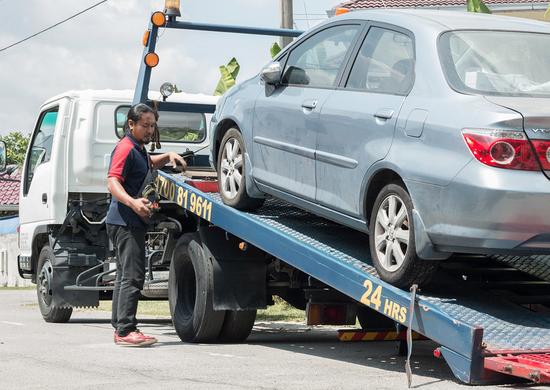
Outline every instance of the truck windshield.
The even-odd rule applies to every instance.
[[[550,34],[510,31],[453,31],[442,34],[439,41],[439,54],[446,75],[451,87],[460,92],[489,95],[538,97],[550,97]]]

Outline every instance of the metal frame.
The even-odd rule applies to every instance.
[[[278,258],[340,292],[394,320],[402,327],[408,325],[416,332],[440,344],[437,354],[444,357],[456,377],[461,381],[472,384],[502,383],[511,381],[511,377],[493,370],[484,362],[486,357],[495,356],[487,342],[496,341],[493,351],[502,350],[498,333],[493,328],[506,324],[506,317],[491,317],[499,309],[510,318],[521,318],[512,324],[511,331],[521,335],[525,330],[535,332],[538,328],[542,333],[540,338],[530,335],[529,348],[517,348],[511,352],[517,354],[534,351],[533,344],[541,346],[540,351],[550,350],[550,315],[541,322],[525,315],[519,306],[512,306],[509,302],[499,303],[481,293],[474,308],[458,299],[451,303],[443,297],[427,296],[417,296],[413,301],[411,294],[382,281],[377,275],[373,267],[310,237],[306,233],[283,226],[276,219],[260,213],[244,213],[224,205],[217,195],[203,193],[185,182],[181,178],[160,172],[157,181],[160,195],[200,217],[201,224],[212,224]],[[302,31],[184,22],[169,18],[163,28],[203,31],[293,37],[301,35]],[[143,53],[133,103],[152,103],[148,98],[151,70],[143,61],[146,55],[155,51],[159,28],[149,22],[149,38]],[[158,102],[158,109],[165,111],[196,112],[213,113],[215,105]],[[472,314],[481,315],[485,328],[475,325]],[[388,304],[399,309],[384,312]],[[376,305],[373,291],[379,292]],[[291,205],[282,205],[279,209],[287,210]]]
[[[197,23],[177,21],[169,18],[166,23],[162,28],[173,29],[231,33],[255,35],[276,36],[297,37],[301,35],[303,31],[289,29],[265,28],[238,26],[217,24]],[[148,67],[144,61],[146,55],[155,51],[159,28],[150,21],[147,29],[150,31],[148,40],[144,49],[133,100],[133,104],[142,103],[151,104],[148,95],[152,68]],[[209,113],[213,113],[216,105],[187,103],[157,102],[158,111],[196,112]]]
[[[380,300],[407,309],[411,306],[411,294],[382,281],[371,267],[355,259],[344,256],[333,248],[317,243],[305,233],[291,230],[288,226],[279,226],[270,220],[273,209],[256,213],[245,213],[224,205],[217,194],[201,192],[178,177],[159,171],[158,186],[161,196],[178,204],[189,212],[198,215],[203,223],[210,223],[280,259],[357,301],[365,304],[365,296],[368,283],[374,289],[381,287]],[[456,302],[450,311],[448,299],[435,296],[417,295],[415,302],[411,329],[439,344],[441,353],[458,379],[469,384],[483,384],[509,382],[514,378],[486,369],[484,365],[484,358],[495,354],[487,343],[495,339],[484,340],[485,331],[492,335],[491,323],[498,328],[500,321],[489,322],[485,329],[471,322],[472,313],[498,311],[506,312],[509,317],[520,318],[526,310],[507,301],[499,302],[490,297],[480,296],[478,302],[481,307],[474,310],[466,303]],[[522,317],[518,332],[526,327],[541,327],[540,316],[528,323]],[[547,328],[542,328],[541,344],[548,342],[550,335],[550,315],[546,320]],[[403,325],[409,324],[411,313],[407,310],[405,316],[395,321]],[[383,305],[377,308],[371,303],[368,307],[395,320],[383,310]],[[280,204],[278,209],[287,210],[292,207],[286,204]],[[210,208],[210,212],[206,215],[204,207]],[[513,350],[517,354],[527,351]],[[278,215],[273,221],[280,220]]]

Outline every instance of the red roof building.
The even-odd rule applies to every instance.
[[[346,8],[350,10],[388,8],[422,8],[460,10],[466,11],[467,0],[349,0],[343,2],[334,8]],[[548,6],[548,0],[484,0],[484,2],[494,13],[505,14],[512,16],[550,21],[544,18],[544,14]]]
[[[0,212],[11,211],[18,211],[19,203],[19,196],[20,182],[21,174],[20,169],[15,169],[11,174],[7,174],[0,175]]]

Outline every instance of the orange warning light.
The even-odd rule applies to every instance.
[[[145,55],[144,61],[147,66],[152,68],[158,65],[159,61],[159,57],[156,53],[152,52]]]
[[[150,32],[151,32],[150,30],[146,30],[144,33],[142,40],[143,46],[147,46],[147,44],[149,40]]]
[[[351,12],[350,11],[350,10],[346,8],[340,7],[341,8],[336,8],[335,13],[336,16],[338,16],[343,14]]]
[[[154,12],[151,17],[151,21],[155,26],[160,27],[164,26],[166,22],[166,17],[164,13],[160,11],[156,11],[158,12]]]

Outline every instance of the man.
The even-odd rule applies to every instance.
[[[141,196],[142,187],[150,169],[162,167],[169,162],[174,166],[186,167],[186,163],[181,156],[173,152],[149,156],[144,146],[153,140],[158,142],[158,131],[155,131],[157,116],[156,112],[145,104],[137,104],[129,110],[126,123],[126,134],[118,143],[112,154],[108,175],[108,189],[112,197],[106,220],[108,234],[116,250],[117,273],[112,302],[112,324],[115,329],[114,340],[117,345],[142,346],[154,344],[157,340],[140,332],[137,328],[136,314],[140,292],[143,287],[145,275],[145,235],[148,221],[152,214],[151,202]]]

